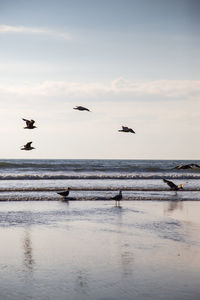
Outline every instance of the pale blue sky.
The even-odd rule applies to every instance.
[[[1,158],[139,158],[198,159],[200,143],[197,138],[199,134],[200,106],[200,37],[200,23],[199,19],[200,2],[195,0],[100,0],[58,1],[44,0],[0,0],[0,65],[0,102],[1,106],[0,131],[3,146],[0,154]],[[33,131],[25,131],[20,117],[35,118],[39,127]],[[26,153],[20,150],[20,146],[32,139],[36,150]],[[118,133],[121,125],[129,126],[136,130],[136,135]],[[92,113],[78,112],[73,110],[74,105],[82,105],[91,108]]]

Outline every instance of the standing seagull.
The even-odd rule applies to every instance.
[[[20,149],[23,150],[28,150],[26,151],[30,150],[35,149],[35,148],[31,146],[32,142],[29,142],[22,147],[25,147]]]
[[[71,188],[69,186],[68,189],[66,191],[60,192],[58,192],[56,193],[64,197],[64,199],[68,196]]]
[[[183,185],[185,184],[181,184],[177,185],[173,183],[173,182],[166,179],[163,179],[164,182],[168,184],[167,185],[171,188],[171,190],[177,191],[183,189]]]
[[[26,127],[23,128],[26,129],[33,129],[38,127],[34,126],[35,121],[33,120],[29,120],[22,118],[22,120],[26,122]]]
[[[115,200],[115,204],[116,206],[120,206],[120,200],[122,200],[122,190],[120,190],[118,195],[115,196],[111,198],[111,199]]]
[[[89,111],[90,113],[90,110],[89,109],[82,106],[77,106],[74,108],[73,109],[81,111]]]
[[[122,129],[117,131],[122,132],[128,132],[135,133],[135,131],[131,128],[123,126],[122,125]]]

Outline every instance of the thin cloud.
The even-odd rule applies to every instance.
[[[153,96],[161,96],[171,98],[177,98],[182,97],[195,96],[200,97],[200,80],[160,80],[141,82],[133,82],[120,78],[112,81],[112,88],[115,93],[127,93],[134,94],[140,96],[146,95]]]
[[[179,99],[186,100],[191,99],[195,100],[200,98],[200,80],[161,80],[141,82],[132,82],[119,77],[108,84],[96,83],[87,83],[59,81],[46,81],[39,83],[27,83],[15,85],[5,84],[0,84],[0,94],[10,94],[30,96],[63,97],[71,98],[104,99],[114,101],[116,98],[124,100],[142,98],[148,99],[149,97],[152,101],[153,97],[156,99]]]
[[[68,33],[62,32],[58,32],[53,30],[42,28],[33,27],[17,26],[4,25],[0,25],[0,34],[7,34],[11,33],[24,34],[36,34],[53,36],[61,38],[67,40],[65,39],[70,39],[70,35]]]

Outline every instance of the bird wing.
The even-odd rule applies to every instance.
[[[200,168],[200,165],[196,164],[193,164],[194,167],[199,168]]]
[[[88,108],[81,106],[79,107],[83,110],[90,111]]]
[[[31,146],[32,142],[28,142],[25,146],[27,148],[29,148]]]
[[[111,198],[111,199],[116,200],[121,200],[122,198],[122,193],[120,191],[120,193]]]
[[[57,192],[57,194],[62,195],[63,195],[63,192]]]
[[[32,125],[36,122],[34,120],[30,120],[30,124]]]
[[[58,192],[56,193],[62,196],[66,196],[65,197],[69,195],[69,190],[65,190],[67,191]]]
[[[90,111],[90,110],[82,106],[77,106],[73,109],[77,109],[83,111],[83,110]]]
[[[29,126],[31,122],[31,121],[23,118],[21,119],[25,121],[27,126]]]
[[[177,185],[173,183],[173,182],[166,179],[163,179],[164,182],[168,184],[169,187],[174,188],[176,189],[177,187]]]
[[[120,195],[117,195],[113,197],[110,199],[117,200],[118,200],[119,196]]]
[[[123,131],[124,130],[128,130],[129,128],[125,126],[122,126]]]

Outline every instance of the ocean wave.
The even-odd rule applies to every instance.
[[[200,174],[179,174],[175,173],[175,174],[171,173],[167,174],[151,174],[145,173],[147,174],[141,173],[142,174],[134,173],[132,174],[106,174],[89,175],[87,174],[69,175],[39,174],[6,174],[0,175],[0,180],[78,180],[76,179],[85,180],[121,180],[154,179],[160,179],[164,178],[169,179],[180,179],[184,180],[195,179],[200,179]]]
[[[174,168],[178,165],[178,161],[166,161],[158,160],[160,161],[153,160],[155,161],[125,160],[23,160],[18,159],[14,160],[0,160],[0,170],[12,170],[16,172],[20,170],[20,171],[24,170],[43,172],[41,171],[58,172],[72,172],[76,173],[83,172],[102,172],[106,173],[109,172],[118,173],[118,172],[126,174],[131,172],[136,173],[140,173],[145,172],[149,173],[170,172],[178,173],[183,174],[188,173],[193,174],[195,173],[200,174],[200,169],[196,168],[197,169],[181,170],[183,169],[178,170]]]

